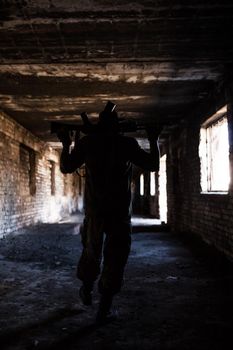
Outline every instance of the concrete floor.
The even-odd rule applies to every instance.
[[[232,341],[233,327],[233,283],[232,266],[204,245],[186,240],[168,232],[150,232],[152,227],[143,226],[143,232],[133,234],[132,249],[125,276],[125,284],[121,292],[115,299],[115,304],[119,309],[119,319],[104,326],[96,326],[94,322],[98,303],[98,293],[95,294],[94,305],[89,308],[82,306],[78,297],[79,282],[75,278],[76,261],[81,251],[80,238],[78,234],[79,223],[74,216],[71,221],[66,220],[58,224],[42,225],[24,230],[0,240],[1,279],[0,290],[0,339],[1,349],[27,350],[32,349],[147,349],[189,349],[193,350],[210,349],[229,349],[228,341]]]

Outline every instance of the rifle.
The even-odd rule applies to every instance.
[[[71,131],[81,132],[84,134],[90,134],[88,133],[98,132],[98,125],[94,124],[91,123],[85,112],[85,117],[88,120],[84,122],[83,113],[82,113],[81,117],[83,121],[82,125],[69,122],[64,123],[60,122],[51,122],[51,129],[50,127],[51,134],[55,133],[57,134],[60,130],[64,131],[73,132]],[[145,123],[137,121],[129,120],[119,120],[119,126],[118,131],[121,133],[134,133],[138,131],[142,131],[147,129],[151,127],[155,127],[159,125],[155,123]]]
[[[57,133],[62,130],[63,131],[68,131],[68,132],[72,131],[81,132],[85,134],[87,134],[93,132],[97,132],[98,127],[90,122],[90,121],[85,111],[81,113],[82,125],[78,124],[74,124],[70,122],[65,123],[57,122],[51,122],[51,130],[50,128],[51,133]],[[113,112],[116,106],[115,104],[110,101],[108,101],[103,111],[103,112],[107,114]]]
[[[87,116],[86,112],[81,113],[82,125],[71,122],[61,123],[63,122],[51,122],[51,133],[59,133],[60,130],[64,131],[73,132],[71,131],[81,132],[84,134],[95,133],[93,132],[98,132],[99,128],[97,124],[92,124]],[[159,123],[147,123],[139,121],[129,120],[119,118],[118,131],[123,133],[127,133],[140,131],[145,130],[151,127],[157,127]],[[108,101],[103,111],[103,112],[110,113],[114,111],[116,105],[110,101]]]

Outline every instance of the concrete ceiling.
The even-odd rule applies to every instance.
[[[233,2],[229,0],[153,0],[127,1],[63,0],[2,0],[0,6],[0,108],[13,118],[44,140],[53,140],[49,130],[49,120],[73,120],[79,118],[79,114],[85,110],[94,120],[103,108],[107,100],[111,100],[117,104],[120,116],[146,121],[158,121],[168,124],[176,123],[178,119],[186,118],[197,105],[203,102],[224,79],[231,69],[233,54],[232,36],[233,32]]]

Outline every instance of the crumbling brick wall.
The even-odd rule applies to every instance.
[[[0,236],[16,230],[30,224],[49,222],[54,222],[66,215],[76,211],[80,205],[79,190],[78,185],[79,183],[77,174],[72,174],[62,175],[59,169],[59,152],[53,149],[30,133],[30,132],[1,112],[0,115],[0,198]]]
[[[168,207],[168,223],[172,229],[181,232],[190,232],[201,236],[207,242],[213,245],[233,259],[233,198],[232,185],[228,194],[207,194],[201,193],[200,180],[200,164],[199,153],[200,121],[192,120],[177,129],[170,136],[167,145],[167,185]],[[232,169],[233,165],[232,148],[230,142],[230,164]],[[228,121],[232,127],[232,121],[229,116]]]

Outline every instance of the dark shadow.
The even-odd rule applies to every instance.
[[[75,310],[61,309],[43,321],[36,323],[24,325],[24,327],[17,328],[16,330],[11,331],[0,334],[0,339],[1,349],[3,350],[17,343],[17,345],[24,346],[26,350],[34,349],[35,345],[30,338],[34,338],[32,332],[36,332],[41,331],[48,328],[48,330],[52,328],[51,323],[59,321],[65,318],[75,316],[82,313],[84,310]],[[51,344],[47,344],[42,342],[37,344],[36,347],[37,350],[50,350],[65,349],[77,343],[81,339],[86,337],[98,329],[110,323],[115,322],[110,320],[103,324],[98,324],[94,322],[86,325],[80,328],[70,332],[64,336],[59,334],[58,336],[58,340],[56,340]],[[22,344],[20,344],[22,340],[24,340]]]
[[[52,322],[53,323],[60,321],[66,318],[78,315],[83,313],[85,311],[83,310],[71,309],[63,308],[65,309],[60,309],[52,313],[50,316],[43,320],[37,322],[24,324],[23,326],[20,326],[14,329],[8,330],[0,333],[0,339],[1,349],[4,349],[3,346],[7,346],[11,345],[15,343],[19,343],[21,339],[25,339],[29,336],[30,332],[32,332],[40,329],[41,328],[45,328],[50,327]]]
[[[50,350],[65,349],[69,349],[72,345],[77,344],[77,342],[83,338],[87,337],[101,326],[95,323],[90,323],[92,324],[87,325],[68,334],[60,338],[56,341],[51,344],[45,345],[47,344],[42,344],[36,349],[41,350]]]
[[[213,245],[207,243],[203,240],[201,236],[188,232],[183,232],[181,233],[177,232],[172,235],[175,237],[186,246],[195,258],[203,262],[210,272],[212,271],[215,274],[220,274],[222,277],[223,271],[225,275],[233,276],[233,261],[231,260],[222,252]]]

